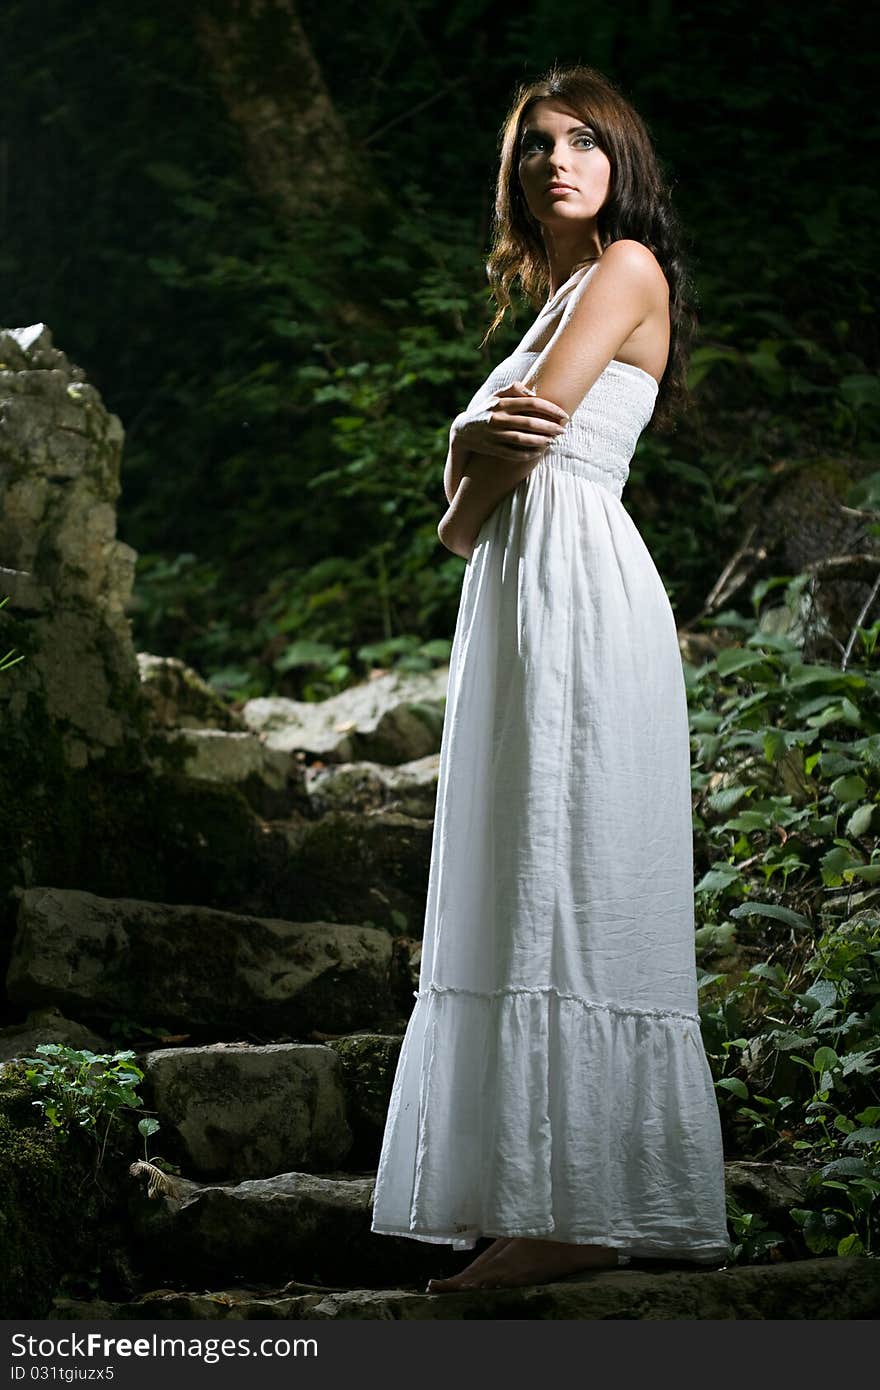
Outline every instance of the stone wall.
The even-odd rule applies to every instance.
[[[141,683],[126,608],[133,585],[136,551],[116,538],[116,502],[119,495],[123,428],[118,418],[107,410],[83,371],[52,345],[50,330],[41,323],[0,332],[0,597],[9,596],[0,613],[0,641],[4,652],[14,646],[25,658],[0,674],[0,715],[7,730],[27,720],[29,701],[44,702],[47,716],[60,735],[64,759],[70,768],[83,768],[133,733],[125,710],[138,711]]]

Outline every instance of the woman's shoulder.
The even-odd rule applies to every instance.
[[[669,288],[665,273],[654,252],[644,243],[632,238],[622,238],[613,242],[608,246],[600,259],[600,266],[604,266],[609,271],[628,277],[637,277],[645,284],[660,289],[667,293]]]

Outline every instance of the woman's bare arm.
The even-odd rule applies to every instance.
[[[571,415],[620,348],[654,308],[661,285],[666,286],[663,273],[650,249],[635,240],[623,239],[609,246],[561,325],[523,378],[524,385],[537,388],[541,396],[556,403]]]
[[[448,509],[438,527],[438,536],[445,547],[469,561],[479,531],[500,501],[525,478],[538,461],[517,465],[490,455],[468,451],[462,477]]]
[[[525,387],[540,388],[541,397],[558,405],[571,416],[606,366],[651,310],[657,297],[659,266],[649,249],[636,241],[625,239],[611,245],[570,313],[523,379]],[[467,452],[462,463],[451,447],[444,477],[449,507],[438,527],[439,540],[450,550],[469,560],[479,530],[500,501],[529,473],[539,460],[534,460],[520,467],[483,454]],[[453,488],[459,469],[462,480]]]
[[[457,492],[470,451],[456,440],[452,440],[449,448],[444,473],[444,486],[447,502],[451,504]]]

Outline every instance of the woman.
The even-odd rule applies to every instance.
[[[646,1256],[722,1263],[728,1251],[721,1125],[697,1013],[689,737],[685,690],[674,617],[659,574],[621,498],[635,444],[652,415],[668,417],[683,394],[691,313],[685,302],[677,226],[644,123],[612,85],[593,69],[575,66],[520,88],[503,129],[494,245],[488,267],[502,318],[515,275],[540,311],[516,351],[499,363],[453,425],[444,481],[450,505],[438,528],[444,545],[468,559],[450,662],[419,989],[398,1060],[374,1192],[372,1231],[472,1249],[481,1237],[496,1237],[460,1274],[428,1282],[428,1292],[540,1283]]]

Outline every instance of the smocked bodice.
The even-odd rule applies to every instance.
[[[601,484],[620,498],[628,477],[630,463],[640,436],[652,415],[660,386],[649,372],[612,358],[573,413],[564,431],[551,442],[537,467],[549,466],[578,474]],[[469,403],[468,410],[499,389],[525,377],[532,364],[549,345],[572,311],[578,290],[594,267],[577,270],[546,303],[514,352],[497,364]]]

